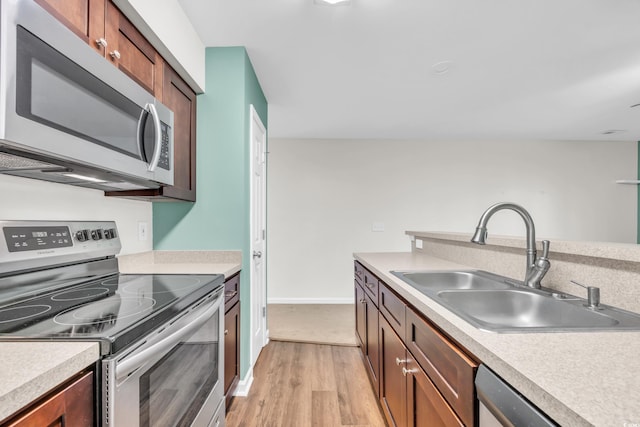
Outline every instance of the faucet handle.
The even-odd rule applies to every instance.
[[[547,259],[548,257],[549,252],[550,242],[549,240],[543,240],[542,242],[542,246],[543,245],[541,258]]]

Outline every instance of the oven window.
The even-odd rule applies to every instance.
[[[140,378],[140,426],[156,427],[161,426],[190,426],[219,380],[218,374],[219,337],[219,316],[215,314],[210,321],[188,338],[184,340]]]
[[[137,135],[139,119],[146,113],[143,109],[22,27],[17,26],[17,83],[16,112],[21,116],[83,139],[138,159],[141,158]]]

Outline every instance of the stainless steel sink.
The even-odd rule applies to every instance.
[[[435,291],[455,289],[480,290],[486,290],[509,289],[513,286],[505,282],[506,278],[483,271],[449,271],[409,272],[399,272],[395,271],[391,273],[408,283],[413,287],[430,296],[429,293]]]
[[[585,307],[585,300],[572,295],[559,293],[546,289],[531,289],[514,280],[482,271],[453,271],[397,272],[391,273],[478,328],[489,331],[505,333],[536,332],[584,332],[640,330],[640,315],[602,304],[597,309]]]

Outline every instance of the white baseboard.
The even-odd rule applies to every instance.
[[[253,376],[253,368],[251,368],[243,379],[240,380],[234,393],[234,396],[239,396],[244,397],[248,396],[248,394],[252,385],[254,377]]]
[[[268,304],[354,304],[354,297],[348,298],[268,298]]]

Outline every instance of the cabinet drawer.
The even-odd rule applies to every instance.
[[[376,307],[378,306],[378,290],[379,282],[378,278],[371,273],[365,269],[364,272],[364,280],[363,287],[365,291],[369,296],[372,300]]]
[[[239,300],[239,296],[240,274],[238,273],[225,281],[225,311],[229,309]]]
[[[354,262],[354,273],[355,281],[358,283],[362,285],[364,280],[364,268],[359,262],[355,261]]]
[[[406,304],[396,295],[381,282],[379,285],[379,309],[394,330],[403,341],[405,341],[406,323],[405,318]]]
[[[474,377],[477,363],[466,355],[452,342],[411,309],[407,309],[406,314],[407,327],[406,332],[406,344],[416,360],[442,395],[455,411],[465,425],[473,426],[476,412],[476,403],[474,397]]]

